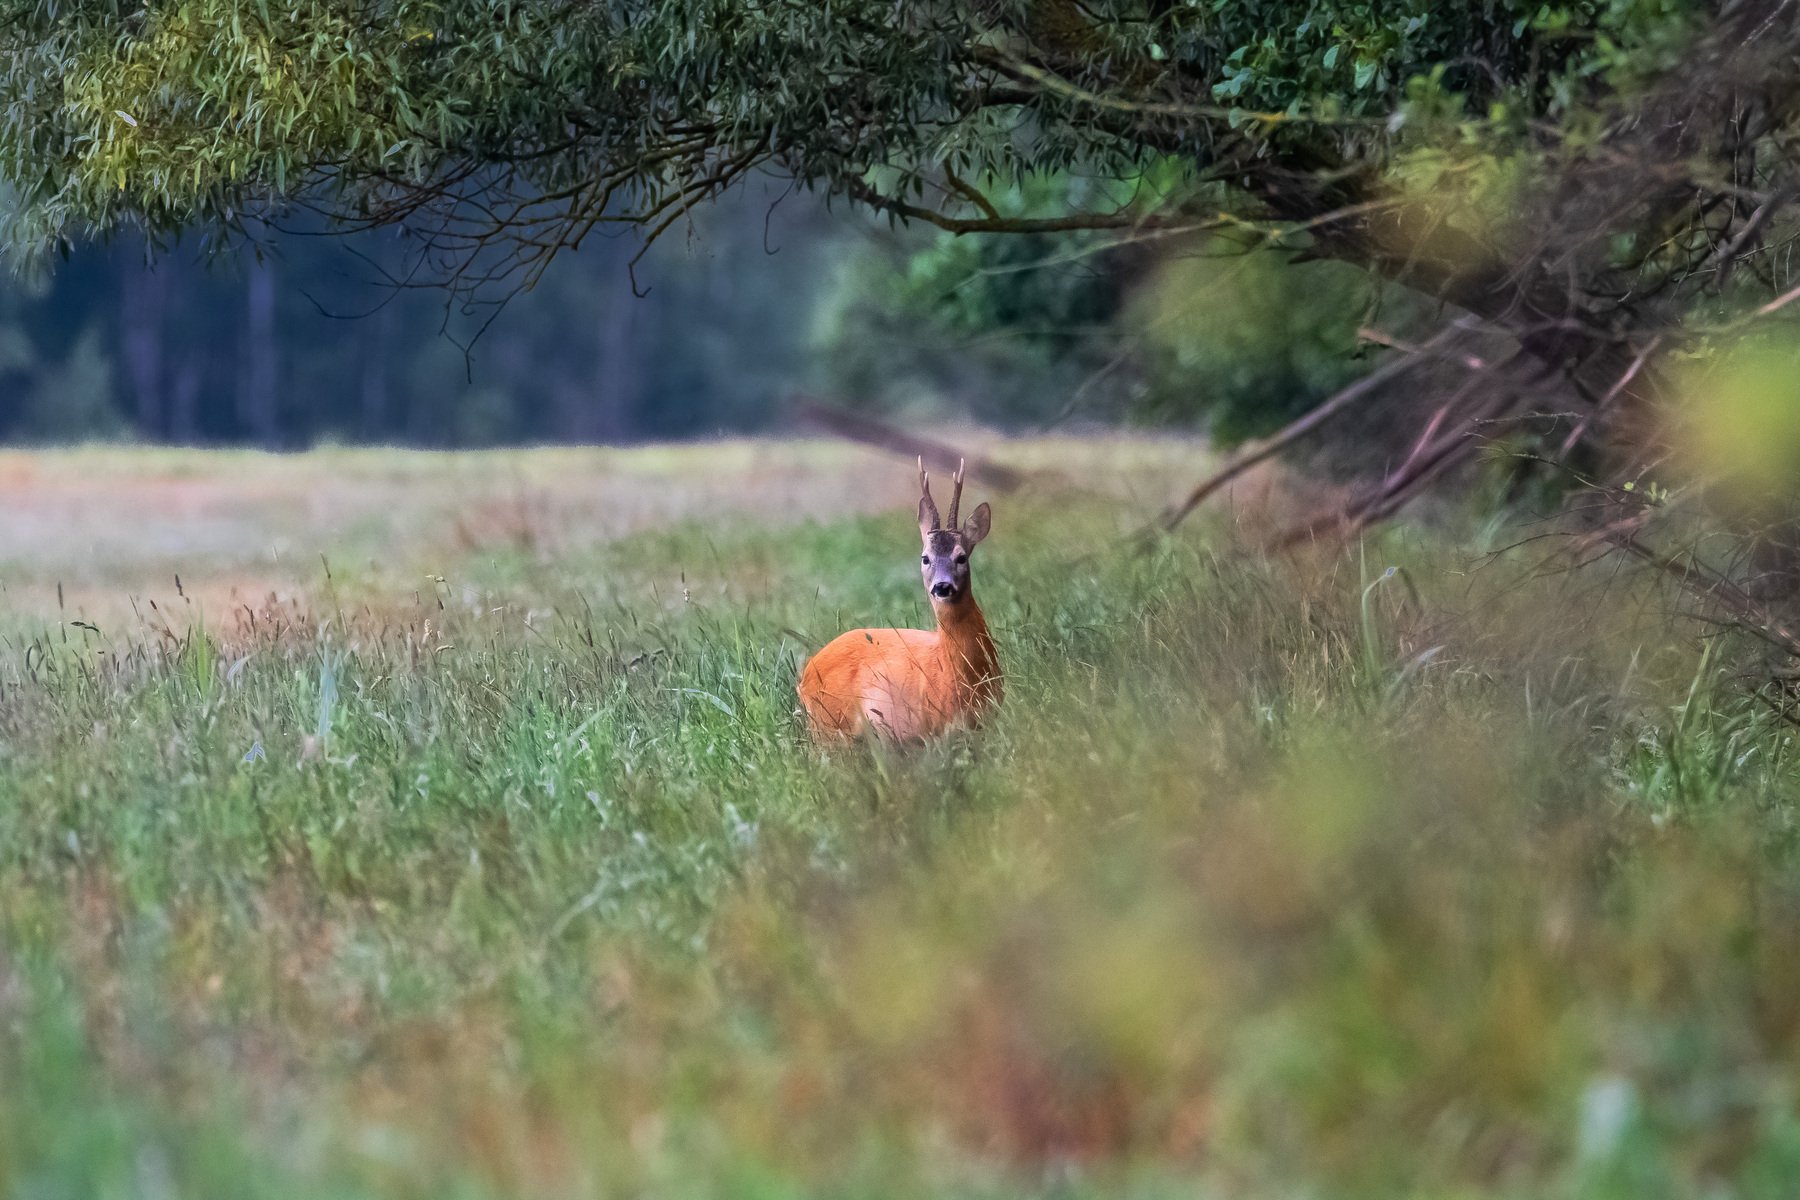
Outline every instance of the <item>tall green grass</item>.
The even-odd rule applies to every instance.
[[[922,749],[812,748],[794,717],[793,678],[805,652],[848,626],[924,619],[905,513],[769,529],[747,519],[645,532],[559,560],[490,549],[413,595],[343,572],[229,627],[159,614],[128,636],[36,627],[6,643],[0,678],[0,1194],[23,1196],[868,1196],[1779,1197],[1800,1170],[1800,906],[1793,737],[1648,582],[1603,569],[1550,574],[1400,529],[1343,556],[1268,562],[1208,528],[1144,549],[1103,504],[1046,497],[1004,505],[975,575],[1007,668],[1007,703],[989,729]]]

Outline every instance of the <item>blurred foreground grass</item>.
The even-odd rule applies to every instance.
[[[1145,552],[1121,538],[1195,468],[1191,446],[1002,444],[996,453],[1092,486],[1001,497],[975,579],[1008,666],[1008,704],[990,731],[910,754],[811,751],[793,720],[792,677],[805,651],[851,624],[921,621],[906,466],[825,444],[447,456],[344,452],[287,458],[95,451],[0,458],[17,532],[0,558],[0,1194],[25,1197],[955,1196],[1788,1197],[1800,1175],[1800,794],[1789,727],[1748,703],[1669,600],[1608,562],[1571,574],[1399,528],[1346,557],[1270,561],[1236,549],[1222,518]]]

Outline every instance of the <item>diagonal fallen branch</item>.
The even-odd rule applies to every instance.
[[[796,397],[790,406],[796,420],[837,436],[911,459],[916,458],[948,472],[957,469],[959,462],[966,463],[966,475],[1004,492],[1017,491],[1027,480],[1026,474],[947,443],[902,429],[872,417],[807,397]]]

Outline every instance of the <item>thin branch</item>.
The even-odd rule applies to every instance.
[[[1565,439],[1557,455],[1558,459],[1566,459],[1587,432],[1594,422],[1604,416],[1636,376],[1663,341],[1663,334],[1658,334],[1636,355],[1631,363],[1604,395],[1595,402],[1590,410],[1574,427]]]
[[[1769,316],[1797,300],[1800,300],[1800,287],[1795,287],[1756,309],[1754,315],[1759,318]]]
[[[1213,105],[1132,100],[1095,93],[1042,68],[990,47],[978,46],[973,49],[975,60],[1020,82],[1028,82],[1049,93],[1093,107],[1132,115],[1171,117],[1205,121],[1254,122],[1267,126],[1298,124],[1377,127],[1386,123],[1375,118],[1338,116],[1329,118],[1279,111],[1262,111]]]
[[[977,188],[962,179],[953,171],[946,167],[944,173],[949,187],[981,210],[988,219],[997,221],[1003,218],[989,199]]]
[[[1719,605],[1734,617],[1740,627],[1793,657],[1800,658],[1800,640],[1790,630],[1728,579],[1688,557],[1687,562],[1654,550],[1641,543],[1632,526],[1601,531],[1596,538],[1618,547],[1669,575],[1690,592]]]
[[[1789,203],[1800,191],[1795,184],[1789,182],[1781,185],[1753,212],[1733,238],[1719,248],[1713,259],[1719,271],[1715,286],[1723,288],[1744,247],[1760,234],[1779,209]]]
[[[1254,466],[1274,456],[1315,431],[1353,405],[1367,398],[1381,386],[1419,363],[1418,355],[1404,355],[1396,357],[1342,389],[1273,435],[1240,450],[1222,468],[1193,488],[1182,501],[1165,511],[1156,524],[1163,532],[1171,531],[1206,500]],[[1460,324],[1442,332],[1421,347],[1422,352],[1435,348],[1462,328]]]
[[[1359,340],[1383,346],[1413,355],[1423,355],[1428,354],[1443,360],[1454,362],[1472,371],[1483,370],[1490,364],[1480,356],[1466,351],[1438,350],[1431,348],[1435,343],[1420,344],[1414,343],[1369,326],[1360,326],[1355,334]]]
[[[1001,217],[959,218],[882,194],[859,180],[846,181],[846,191],[854,198],[872,207],[906,219],[920,220],[957,235],[976,233],[1001,233],[1018,234],[1161,227],[1167,221],[1123,209],[1104,214],[1075,214],[1063,217],[1037,218],[1007,218]]]
[[[1479,433],[1482,426],[1496,420],[1552,372],[1542,365],[1525,379],[1494,379],[1529,356],[1522,348],[1492,371],[1470,377],[1442,405],[1400,468],[1388,473],[1377,486],[1343,506],[1305,520],[1274,539],[1272,546],[1281,548],[1333,534],[1344,538],[1378,521],[1387,520],[1452,467],[1470,458],[1486,441]],[[1485,406],[1461,418],[1456,428],[1432,438],[1432,432],[1486,381],[1494,384],[1494,394]]]

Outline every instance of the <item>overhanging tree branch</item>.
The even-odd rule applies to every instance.
[[[918,220],[954,234],[1037,234],[1120,229],[1154,230],[1178,223],[1180,218],[1149,215],[1130,209],[1094,214],[1081,213],[1057,217],[1002,217],[997,214],[978,218],[961,218],[883,194],[858,179],[844,185],[847,194],[877,210],[908,220]]]

